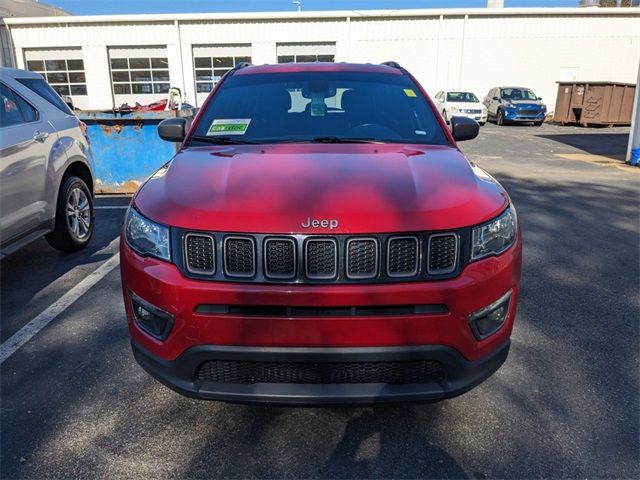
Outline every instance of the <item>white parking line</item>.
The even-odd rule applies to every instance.
[[[45,310],[26,324],[21,329],[0,345],[0,365],[2,363],[32,338],[92,287],[116,267],[119,263],[119,253],[116,253],[81,281]]]
[[[126,209],[128,208],[128,204],[127,206],[94,206],[94,209],[102,209],[106,210],[111,209]]]

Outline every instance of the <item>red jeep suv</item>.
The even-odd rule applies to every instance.
[[[468,118],[452,117],[450,132],[419,83],[395,62],[380,65],[326,64],[238,65],[220,80],[191,125],[183,118],[166,119],[159,126],[160,138],[182,144],[176,156],[140,186],[126,215],[120,245],[123,294],[135,357],[144,369],[165,385],[192,398],[301,405],[436,400],[459,395],[480,383],[500,367],[507,357],[519,290],[521,263],[521,242],[516,212],[506,192],[491,176],[467,160],[455,143],[478,135],[478,123]]]

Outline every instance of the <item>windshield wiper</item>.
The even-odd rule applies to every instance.
[[[348,137],[326,136],[318,136],[320,137],[315,137],[309,141],[317,143],[381,143],[373,138],[354,138]]]
[[[199,141],[213,144],[224,145],[247,144],[255,144],[256,142],[251,141],[233,137],[231,136],[192,136],[191,140]]]

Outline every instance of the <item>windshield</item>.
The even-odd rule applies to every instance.
[[[529,89],[513,88],[506,88],[501,90],[501,99],[518,100],[537,100],[537,96]]]
[[[469,92],[448,92],[447,95],[447,102],[458,102],[477,103],[479,102],[477,98],[473,93]]]
[[[222,83],[204,112],[194,132],[193,141],[216,143],[270,143],[303,141],[346,142],[385,142],[447,145],[448,141],[433,112],[415,85],[407,76],[401,75],[365,72],[337,72],[316,71],[308,72],[251,74],[230,76]]]

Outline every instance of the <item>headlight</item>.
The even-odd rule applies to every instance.
[[[456,107],[452,106],[451,108],[451,112],[454,113],[458,113],[459,111],[460,110]]]
[[[150,255],[165,260],[170,261],[170,251],[169,228],[163,225],[158,224],[146,218],[130,207],[127,212],[125,223],[125,238],[130,247],[142,255]]]
[[[517,231],[517,219],[514,207],[511,204],[499,217],[485,224],[474,228],[472,234],[472,244],[471,261],[492,255],[498,255],[511,246],[515,242]]]

